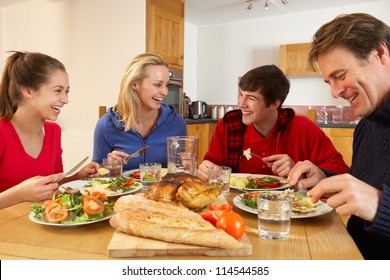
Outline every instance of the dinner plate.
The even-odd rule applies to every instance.
[[[138,169],[131,169],[133,170],[129,170],[122,173],[122,176],[129,178],[132,178],[136,180],[140,180],[141,179],[134,178],[133,174],[135,174],[133,173],[140,170]],[[167,173],[167,168],[162,168],[161,171],[161,176],[164,177]]]
[[[82,191],[85,190],[89,188],[91,188],[87,186],[90,185],[92,181],[96,179],[108,181],[112,178],[95,178],[93,179],[80,180],[72,181],[68,182],[60,186],[59,189],[60,191],[64,191],[64,189],[68,187],[73,189],[74,191],[78,191],[83,194],[86,194]],[[119,197],[120,196],[133,193],[136,192],[142,188],[142,184],[140,182],[136,181],[135,182],[134,187],[128,191],[112,193],[109,193],[105,192],[106,196],[109,198]]]
[[[319,210],[315,212],[306,214],[299,214],[293,213],[291,214],[291,218],[307,218],[319,216],[326,214],[332,211],[333,209],[325,203],[324,203],[320,201],[319,204]],[[243,194],[241,194],[234,197],[233,202],[234,205],[242,210],[255,214],[258,214],[257,209],[254,209],[250,207],[243,203],[241,198]]]
[[[123,176],[127,178],[132,178],[136,180],[141,180],[138,178],[134,178],[134,172],[139,171],[139,169],[131,169],[133,170],[129,170],[122,173],[122,177]]]
[[[291,186],[290,185],[286,183],[287,184],[283,184],[275,188],[241,188],[234,186],[231,185],[230,188],[246,191],[267,191],[282,190],[286,189]],[[280,177],[271,175],[259,174],[255,174],[237,173],[232,173],[231,176],[238,178],[245,178],[251,176],[252,178],[256,178],[269,177],[275,178],[279,180],[284,180],[285,178]]]
[[[240,178],[244,178],[252,175],[248,173],[249,174],[243,173],[233,173],[232,172],[231,177]],[[243,191],[245,189],[232,185],[230,185],[230,188],[233,189],[239,190]]]
[[[113,214],[106,216],[99,220],[89,221],[81,223],[64,224],[58,223],[52,223],[43,221],[34,217],[34,212],[30,212],[29,217],[30,220],[35,223],[44,225],[62,227],[70,227],[79,226],[96,223],[99,222],[109,219]]]

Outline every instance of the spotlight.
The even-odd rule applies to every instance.
[[[246,9],[247,12],[249,12],[253,7],[252,3],[250,1],[249,4]]]
[[[287,0],[281,0],[281,1],[284,5],[288,4]]]
[[[269,5],[268,0],[266,0],[265,4],[264,9],[268,10],[269,9]]]

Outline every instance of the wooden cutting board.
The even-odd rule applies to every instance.
[[[224,256],[247,256],[252,254],[252,246],[246,234],[239,240],[244,245],[238,249],[227,249],[206,247],[172,243],[151,239],[139,237],[116,231],[113,236],[108,246],[108,257],[149,257],[163,255],[179,255],[183,256],[188,255]]]
[[[224,256],[247,256],[252,254],[252,244],[245,233],[239,240],[242,244],[242,247],[238,249],[227,249],[207,247],[183,244],[179,244],[135,236],[118,231],[115,231],[111,240],[108,246],[108,256],[113,258],[118,257],[148,257],[166,255],[179,255],[183,256],[188,255]],[[225,197],[221,195],[213,203],[227,203]]]

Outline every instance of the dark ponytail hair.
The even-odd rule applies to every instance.
[[[66,72],[65,66],[61,62],[54,58],[44,54],[40,53],[23,52],[15,51],[6,61],[6,62],[0,86],[0,118],[3,117],[10,120],[17,109],[22,98],[21,91],[21,87],[26,87],[37,91],[41,86],[49,81],[51,73],[56,70],[60,70]]]

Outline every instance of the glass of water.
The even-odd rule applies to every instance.
[[[258,233],[261,238],[268,239],[277,240],[289,238],[290,230],[291,219],[292,203],[293,199],[289,196],[282,195],[278,194],[268,193],[257,196],[258,222]]]
[[[221,186],[221,193],[225,196],[229,194],[230,186],[231,168],[226,166],[219,166],[215,166],[209,167],[208,172],[208,182],[216,183],[217,184]]]
[[[148,163],[143,163],[139,164],[140,178],[143,190],[148,190],[150,186],[161,179],[161,170],[162,164],[160,163],[152,163],[146,162]]]

